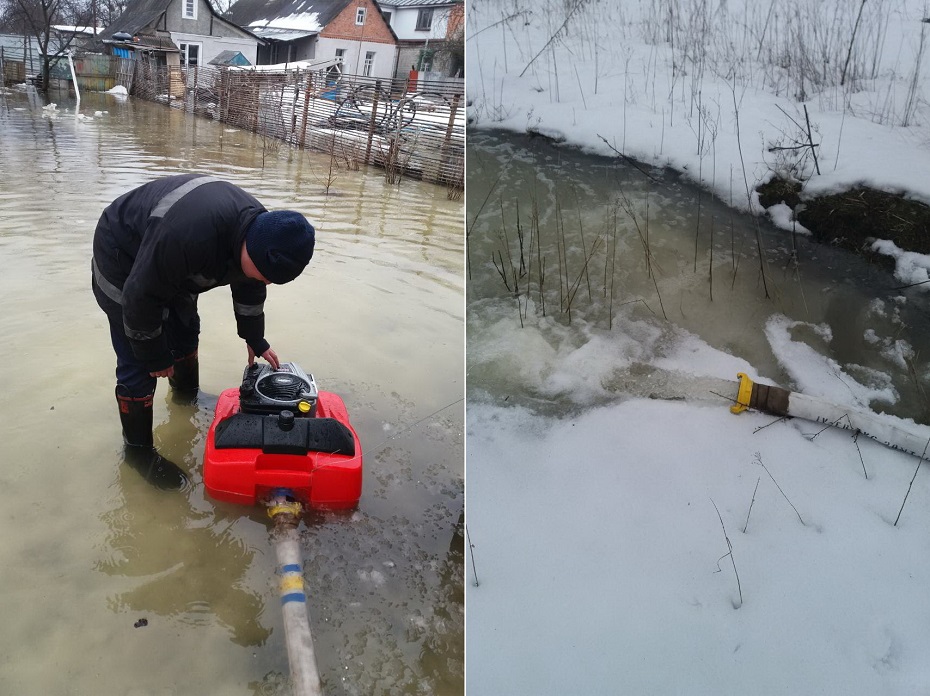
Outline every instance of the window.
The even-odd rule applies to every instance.
[[[363,25],[365,22],[366,13],[367,11],[365,7],[358,7],[357,10],[355,25]]]
[[[197,19],[197,0],[182,0],[182,18],[187,19]]]
[[[363,76],[371,76],[375,57],[375,52],[367,51],[365,56],[363,68]]]
[[[199,58],[200,54],[201,46],[199,43],[189,43],[179,42],[181,64],[184,66],[197,66],[200,62]]]
[[[416,26],[416,31],[428,31],[431,29],[433,14],[433,8],[425,8],[419,10]]]
[[[382,14],[384,18],[386,24],[390,25],[392,13],[390,12],[382,11]]]
[[[345,48],[336,48],[335,51],[335,58],[338,63],[342,64],[345,58],[346,50]]]

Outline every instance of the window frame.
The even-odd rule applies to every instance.
[[[186,19],[197,20],[198,10],[198,0],[181,0],[181,18]],[[189,2],[191,6],[191,13],[188,14],[187,10]]]
[[[366,51],[365,58],[364,58],[362,74],[366,77],[370,77],[372,74],[376,55],[376,51]]]
[[[187,41],[178,41],[178,47],[181,52],[181,66],[185,68],[193,66],[198,67],[202,66],[203,42]],[[197,58],[195,63],[190,63],[190,49],[193,45],[196,49]]]
[[[355,24],[358,26],[363,26],[367,17],[367,8],[363,6],[358,6],[356,9],[356,17]]]
[[[433,22],[433,8],[420,8],[419,10],[415,28],[415,31],[431,31]]]

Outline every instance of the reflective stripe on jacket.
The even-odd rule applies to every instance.
[[[96,229],[93,245],[93,268],[97,289],[111,301],[122,306],[124,329],[136,356],[154,372],[173,364],[162,327],[164,309],[183,298],[223,285],[230,285],[238,333],[259,356],[270,347],[264,337],[263,303],[266,297],[266,285],[243,275],[240,263],[240,253],[247,228],[265,209],[254,197],[231,183],[207,176],[185,174],[157,179],[120,196],[104,210]]]

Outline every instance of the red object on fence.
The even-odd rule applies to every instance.
[[[417,84],[419,72],[415,69],[411,69],[408,76],[408,83],[407,92],[413,92],[417,91]]]
[[[354,443],[354,452],[350,454],[310,451],[303,454],[269,453],[261,446],[217,447],[217,426],[240,412],[239,388],[222,391],[218,401],[214,419],[209,429],[205,449],[203,475],[207,494],[216,500],[246,505],[255,505],[268,499],[281,489],[311,508],[333,510],[354,508],[360,499],[362,483],[362,449],[357,434],[352,428],[343,399],[334,393],[319,392],[316,410],[310,420],[334,419],[347,428]]]

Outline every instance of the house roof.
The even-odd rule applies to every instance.
[[[143,35],[140,41],[130,41],[106,39],[98,36],[97,41],[93,46],[109,45],[136,51],[158,51],[168,53],[177,53],[181,51],[168,35]]]
[[[458,4],[462,4],[462,0],[375,0],[378,4],[388,8],[403,7],[431,7],[446,6],[450,7]]]
[[[296,69],[305,70],[318,70],[329,66],[338,64],[339,60],[335,58],[329,58],[304,61],[297,61],[270,65],[240,66],[230,66],[231,70],[271,73],[278,72],[292,71]]]
[[[216,57],[209,61],[209,64],[214,65],[220,65],[229,66],[233,65],[240,66],[250,66],[251,64],[249,60],[239,51],[231,50],[224,50],[217,55]]]
[[[171,0],[131,0],[124,11],[107,27],[107,34],[111,35],[119,32],[123,32],[133,35],[137,34],[147,27],[155,23],[161,15],[167,11]]]
[[[274,41],[293,41],[298,39],[316,35],[320,32],[317,30],[305,30],[280,28],[272,26],[263,27],[254,25],[249,27],[249,31],[264,39]]]
[[[55,25],[51,27],[57,31],[64,33],[78,34],[91,36],[96,34],[100,34],[104,31],[103,27],[98,26],[95,31],[93,27],[89,26],[56,25]]]
[[[320,32],[354,0],[238,0],[229,9],[226,18],[241,27],[264,38],[286,41]],[[300,33],[290,38],[284,38],[267,33],[269,29],[289,30]]]
[[[105,39],[116,33],[123,32],[133,35],[142,33],[144,29],[155,24],[168,9],[173,0],[130,0],[126,8],[107,28]],[[250,33],[236,22],[232,21],[216,12],[211,1],[207,0],[206,4],[211,14],[220,21],[234,26],[238,29]]]
[[[263,28],[267,27],[319,32],[330,22],[349,4],[350,0],[239,0],[230,7],[227,16],[230,21],[245,28]]]

